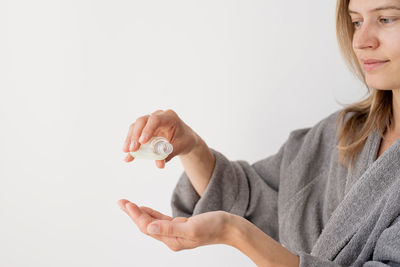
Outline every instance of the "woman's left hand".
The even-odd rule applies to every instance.
[[[213,244],[226,244],[229,230],[229,223],[232,215],[223,211],[215,211],[203,213],[189,218],[181,217],[173,218],[147,207],[139,207],[133,203],[121,198],[118,203],[122,210],[126,212],[143,233],[163,242],[173,251],[179,251],[185,249],[189,249],[201,246]]]

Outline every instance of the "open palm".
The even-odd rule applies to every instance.
[[[118,203],[122,210],[124,210],[143,233],[165,243],[171,250],[176,251],[194,248],[200,246],[212,244],[222,244],[229,231],[228,223],[231,215],[223,211],[215,211],[203,213],[189,218],[181,217],[172,218],[148,207],[139,207],[133,203],[121,198]]]

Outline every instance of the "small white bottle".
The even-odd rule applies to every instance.
[[[171,145],[168,141],[168,140],[163,137],[152,137],[147,143],[143,144],[141,144],[140,148],[138,150],[133,152],[128,152],[135,158],[149,159],[156,160],[161,160],[166,159],[168,155],[172,153],[173,149],[172,143]]]

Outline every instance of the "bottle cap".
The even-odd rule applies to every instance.
[[[154,151],[159,154],[162,155],[169,155],[173,150],[173,146],[168,142],[162,140],[158,142],[154,145]]]

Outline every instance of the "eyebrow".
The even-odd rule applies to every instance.
[[[391,9],[400,10],[400,7],[396,6],[381,6],[383,7],[379,7],[371,10],[370,11],[376,12],[374,11],[387,10]],[[358,14],[358,12],[354,11],[349,9],[348,12],[350,14]]]

